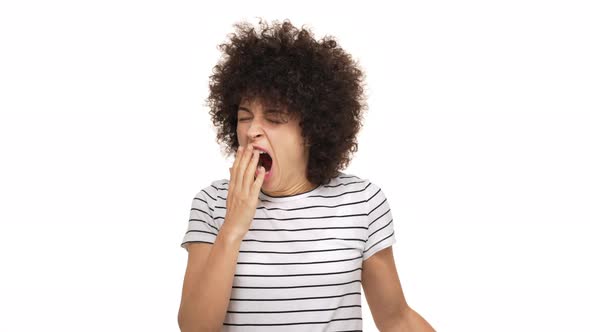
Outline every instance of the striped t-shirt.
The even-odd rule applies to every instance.
[[[222,331],[362,331],[361,288],[362,263],[378,251],[388,247],[396,242],[391,212],[385,194],[376,184],[356,176],[340,172],[338,176],[308,192],[290,196],[270,196],[260,192],[258,205],[251,225],[241,244],[227,313]],[[193,242],[214,243],[217,234],[224,221],[229,180],[225,179],[215,181],[197,193],[193,200],[187,231],[180,245],[188,251],[186,244]]]

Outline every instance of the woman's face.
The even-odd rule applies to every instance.
[[[238,109],[237,133],[239,145],[245,148],[250,143],[268,152],[272,159],[272,165],[270,173],[266,175],[262,186],[266,193],[273,193],[288,192],[292,188],[308,182],[306,176],[306,171],[309,154],[309,149],[305,147],[303,138],[299,124],[299,119],[293,116],[289,118],[286,108],[266,106],[261,103],[259,99],[250,100],[242,99]]]

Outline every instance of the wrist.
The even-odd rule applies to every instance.
[[[245,231],[237,228],[231,225],[231,223],[228,224],[227,222],[228,221],[224,222],[220,228],[220,233],[224,233],[222,234],[217,235],[219,236],[220,235],[227,240],[231,242],[241,242],[247,232],[247,230]]]

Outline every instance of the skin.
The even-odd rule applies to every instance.
[[[289,116],[285,108],[267,106],[258,98],[249,100],[242,98],[238,110],[238,116],[237,133],[239,145],[245,148],[250,144],[258,145],[268,151],[273,159],[271,178],[264,180],[261,189],[263,193],[272,196],[290,196],[310,191],[318,186],[307,179],[306,174],[307,165],[309,158],[309,149],[304,143],[298,115]],[[278,112],[269,112],[270,109],[280,110]]]
[[[363,262],[361,280],[366,299],[375,323],[379,331],[388,332],[434,332],[433,327],[419,314],[410,307],[406,301],[402,288],[393,255],[393,250],[391,246],[376,253],[367,260]]]

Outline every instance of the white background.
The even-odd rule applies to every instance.
[[[394,3],[303,1],[214,1],[206,4],[184,1],[3,1],[0,5],[0,263],[0,331],[177,331],[177,314],[187,254],[180,246],[194,195],[213,180],[227,177],[232,160],[224,159],[204,104],[209,76],[221,53],[215,46],[226,40],[234,22],[290,19],[298,28],[305,24],[319,37],[330,34],[359,62],[367,74],[369,108],[353,162],[345,171],[371,180],[383,188],[392,208],[397,240],[393,252],[406,299],[438,331],[589,331],[590,285],[588,228],[590,217],[590,12],[583,1],[407,1]],[[376,331],[367,302],[362,302],[365,331]]]

